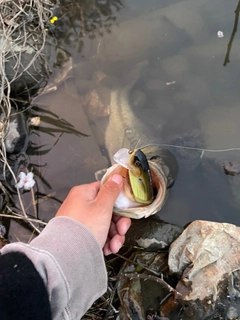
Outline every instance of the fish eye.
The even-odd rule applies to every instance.
[[[142,179],[140,178],[137,179],[141,182],[142,182]]]
[[[135,163],[135,164],[138,168],[141,164],[139,160],[136,160]]]

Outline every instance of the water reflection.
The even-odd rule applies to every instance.
[[[53,10],[53,17],[57,17],[52,22],[51,30],[58,39],[60,43],[71,47],[75,47],[80,53],[84,46],[84,38],[86,35],[89,39],[93,39],[97,36],[102,37],[106,33],[111,33],[111,26],[116,23],[116,14],[123,7],[121,0],[75,0],[70,2],[66,0],[61,0],[56,2],[55,8]]]
[[[48,167],[47,163],[41,163],[40,158],[53,151],[63,134],[71,134],[77,137],[87,137],[88,135],[78,130],[69,122],[61,118],[55,113],[39,106],[33,106],[23,113],[15,115],[15,119],[11,117],[10,127],[17,120],[16,135],[13,137],[13,129],[11,129],[11,137],[6,136],[6,140],[12,147],[10,154],[10,146],[8,152],[8,164],[5,176],[1,177],[1,186],[2,192],[0,197],[3,213],[8,216],[12,214],[14,218],[20,223],[28,219],[28,223],[34,222],[38,226],[36,230],[44,224],[43,220],[49,220],[40,213],[46,204],[48,210],[53,207],[56,209],[62,201],[56,195],[56,191],[52,186],[52,182],[45,173]],[[35,184],[31,191],[19,190],[19,188],[15,188],[16,178],[21,173],[27,173],[31,171],[34,175],[34,180]],[[26,124],[28,127],[28,133],[23,135]],[[22,121],[22,127],[20,127],[20,118]],[[41,205],[41,210],[38,209]]]
[[[87,137],[88,135],[75,129],[73,125],[64,119],[62,119],[56,114],[39,106],[32,106],[27,113],[28,120],[30,127],[30,135],[39,135],[40,133],[44,133],[49,135],[57,138],[57,139],[53,146],[48,149],[42,150],[43,145],[36,145],[34,142],[30,141],[27,148],[26,153],[29,155],[35,155],[33,154],[41,155],[45,154],[52,150],[54,145],[56,144],[60,137],[56,137],[56,133],[62,135],[65,133],[72,134],[79,136]]]

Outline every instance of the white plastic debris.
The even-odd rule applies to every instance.
[[[217,34],[218,38],[223,38],[224,36],[223,32],[222,31],[218,31]]]

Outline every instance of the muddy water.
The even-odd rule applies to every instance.
[[[223,66],[232,32],[235,18],[234,11],[238,5],[237,1],[212,0],[208,1],[159,1],[155,0],[143,1],[130,0],[123,2],[99,1],[101,5],[108,3],[110,10],[105,10],[105,15],[85,17],[84,30],[78,27],[83,21],[69,9],[69,20],[73,23],[68,25],[61,39],[61,45],[71,54],[73,67],[67,74],[64,80],[57,84],[57,90],[38,97],[35,102],[69,122],[78,130],[89,136],[83,137],[65,133],[52,136],[45,134],[32,137],[37,143],[45,145],[52,150],[44,155],[33,155],[31,161],[40,165],[42,174],[52,187],[39,183],[40,192],[52,193],[62,201],[72,186],[93,181],[95,171],[107,166],[109,162],[105,140],[105,134],[109,119],[108,115],[111,91],[121,85],[124,78],[135,64],[144,60],[148,61],[148,69],[135,84],[129,98],[133,111],[154,133],[154,141],[159,135],[159,144],[173,144],[210,149],[225,149],[240,146],[239,72],[240,52],[239,32],[234,35],[228,64]],[[230,152],[205,152],[187,151],[183,155],[171,147],[177,156],[180,168],[179,175],[168,201],[158,215],[164,220],[182,225],[196,219],[203,219],[240,224],[240,177],[225,175],[222,165],[224,161],[239,161],[240,151]],[[59,205],[56,201],[47,199],[39,205],[40,217],[49,218],[53,216]],[[107,19],[107,11],[111,17],[110,23],[101,29],[89,31],[94,19]],[[116,136],[123,135],[126,129],[123,125],[110,134],[113,144]],[[218,31],[222,31],[224,36],[218,37]]]

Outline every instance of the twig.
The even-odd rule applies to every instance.
[[[28,244],[31,242],[34,236],[34,230],[31,234],[31,235],[28,241]]]
[[[235,11],[235,16],[234,25],[228,46],[227,52],[224,60],[223,66],[225,66],[230,62],[230,58],[229,60],[232,45],[235,35],[236,31],[237,32],[239,16],[240,8],[240,0],[239,1],[237,7]]]
[[[18,215],[12,215],[4,214],[0,214],[1,217],[3,217],[17,219],[22,220],[28,222],[30,221],[33,222],[41,224],[45,226],[47,225],[47,223],[37,219],[34,219],[27,217],[27,220],[25,217]]]
[[[116,310],[116,309],[109,300],[110,299],[107,299],[103,296],[101,296],[100,299],[107,303],[112,309],[114,313],[118,313],[120,311]]]
[[[48,199],[52,199],[53,197],[56,193],[56,191],[53,192],[41,197],[40,199],[35,200],[35,203],[36,205],[39,204]]]
[[[32,187],[31,189],[32,203],[33,205],[35,217],[37,220],[38,215],[37,210],[37,204],[35,200],[35,197],[34,192]]]
[[[117,283],[116,283],[112,291],[108,286],[108,290],[111,292],[110,296],[108,300],[109,300],[108,303],[109,301],[109,306],[113,309],[114,313],[118,313],[118,312],[114,307],[112,303],[113,303],[113,300],[117,290]]]
[[[173,292],[171,292],[167,294],[160,302],[160,306],[164,305],[162,304],[164,303],[172,296]]]
[[[118,253],[116,254],[115,255],[123,259],[128,262],[133,264],[137,266],[139,266],[150,272],[159,277],[160,276],[162,276],[162,273],[156,272],[156,271],[151,269],[147,267],[143,264],[142,263],[133,261],[125,257]]]

